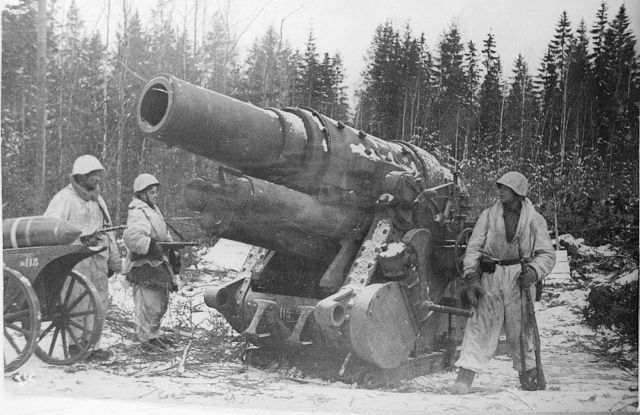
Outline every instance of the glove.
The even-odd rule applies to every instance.
[[[482,256],[480,260],[480,266],[482,271],[488,273],[494,273],[496,270],[496,261],[491,258],[484,256]]]
[[[156,259],[163,259],[164,253],[163,248],[158,245],[156,240],[154,238],[150,238],[150,242],[149,247],[147,254],[150,257]]]
[[[468,305],[472,307],[477,308],[480,299],[486,294],[482,288],[480,275],[476,272],[471,272],[465,279],[465,286],[461,294],[461,300],[464,305]]]
[[[172,292],[176,292],[179,291],[179,279],[177,275],[173,275],[172,280],[172,285],[171,290]]]
[[[123,268],[122,263],[123,260],[119,257],[117,259],[111,260],[111,258],[108,262],[108,278],[109,278],[115,274],[119,274],[121,273]]]
[[[538,278],[537,273],[533,267],[527,265],[524,271],[522,271],[518,277],[518,281],[521,288],[528,288],[537,282]]]
[[[176,250],[170,250],[168,254],[169,258],[169,261],[172,267],[174,274],[180,274],[182,264],[180,252]]]
[[[98,246],[99,242],[99,236],[98,234],[94,232],[94,233],[88,235],[84,235],[80,237],[80,239],[81,243],[87,246],[93,247]]]

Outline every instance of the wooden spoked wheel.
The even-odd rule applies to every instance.
[[[473,231],[473,228],[464,228],[457,237],[454,248],[454,253],[456,264],[456,270],[459,276],[461,277],[463,273],[463,260],[466,248]]]
[[[40,329],[40,304],[37,296],[28,279],[15,270],[3,267],[3,308],[4,330],[4,341],[3,352],[5,373],[15,371],[25,363],[33,353],[36,347],[38,334]]]
[[[47,297],[48,304],[43,306],[42,327],[35,353],[42,360],[53,365],[67,365],[83,359],[89,355],[93,347],[99,340],[102,330],[105,312],[98,293],[94,285],[84,276],[72,271],[67,273],[63,280],[58,280],[56,286],[58,293]],[[47,284],[46,278],[42,278],[38,283]],[[36,292],[42,292],[38,288]]]

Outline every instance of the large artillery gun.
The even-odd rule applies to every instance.
[[[205,303],[222,313],[234,329],[258,346],[278,348],[320,347],[351,353],[381,368],[396,368],[412,357],[449,347],[446,364],[450,364],[458,330],[469,311],[459,308],[457,281],[461,257],[473,223],[467,218],[467,192],[456,173],[446,168],[430,153],[405,141],[385,141],[306,108],[264,109],[194,85],[170,75],[161,74],[148,81],[140,96],[137,113],[139,126],[146,135],[223,164],[212,177],[198,177],[187,184],[184,195],[187,207],[202,214],[202,226],[209,232],[253,246],[237,280],[206,290]]]

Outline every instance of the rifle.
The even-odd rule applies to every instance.
[[[123,229],[126,228],[126,225],[120,225],[118,226],[106,227],[99,229],[92,233],[87,235],[80,236],[80,241],[85,245],[90,246],[94,246],[98,243],[97,238],[101,235],[105,233]]]
[[[188,246],[197,246],[201,244],[198,242],[181,241],[177,241],[175,242],[157,242],[157,245],[163,248],[168,249],[181,249]]]
[[[539,332],[533,303],[529,288],[520,287],[521,297],[521,329],[519,338],[520,342],[520,346],[522,371],[525,380],[527,371],[526,364],[525,344],[526,344],[525,334],[529,332],[528,327],[533,331],[533,337],[536,367],[536,381],[537,388],[532,390],[546,390],[546,381],[544,375],[541,361],[540,340]],[[526,272],[527,261],[523,256],[520,244],[518,247],[521,267],[521,276]]]
[[[164,241],[160,242],[157,242],[157,245],[161,247],[167,256],[168,260],[172,267],[174,274],[180,274],[182,266],[182,261],[180,253],[178,250],[188,246],[197,246],[201,244],[197,242],[181,241],[173,242]]]

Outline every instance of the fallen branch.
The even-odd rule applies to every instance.
[[[105,319],[108,321],[112,322],[121,323],[128,326],[135,326],[135,324],[132,320],[118,317],[111,315],[107,315]]]
[[[190,339],[188,344],[183,353],[180,361],[177,368],[177,372],[182,375],[184,373],[185,369],[185,364],[187,356],[192,344],[192,339]]]
[[[516,394],[508,390],[506,392],[510,394],[515,397],[522,402],[533,412],[534,410],[534,408],[529,405],[524,399]]]
[[[311,384],[323,386],[326,386],[326,383],[319,381],[308,379],[304,379],[289,377],[283,377],[282,379],[288,380],[296,383],[303,384]]]
[[[172,328],[170,327],[164,327],[163,325],[162,330],[165,331],[170,332],[174,334],[176,334],[182,337],[193,337],[193,332],[188,332],[184,330]]]
[[[346,369],[346,367],[349,361],[351,356],[351,352],[349,353],[348,353],[343,362],[340,370],[339,371],[339,376],[343,376]]]

